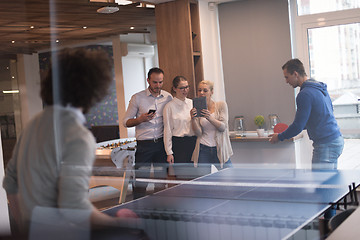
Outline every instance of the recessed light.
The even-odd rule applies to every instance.
[[[34,26],[30,26],[31,29],[34,29]]]
[[[87,29],[87,26],[83,26],[83,29]]]
[[[19,90],[3,90],[2,92],[5,94],[18,93],[19,93]]]
[[[10,77],[13,79],[16,77],[14,76]]]
[[[128,5],[134,3],[132,1],[124,0],[115,0],[115,2],[119,5]]]
[[[10,42],[13,44],[16,42],[13,40]]]
[[[59,40],[57,38],[56,43],[59,43]]]
[[[135,29],[135,27],[131,26],[133,27],[130,27],[131,30]]]

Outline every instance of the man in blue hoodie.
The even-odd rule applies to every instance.
[[[300,87],[300,91],[296,98],[297,109],[294,121],[288,128],[287,130],[279,134],[274,133],[269,141],[272,143],[276,143],[293,137],[300,133],[303,129],[307,129],[309,137],[313,142],[313,153],[312,162],[313,168],[322,169],[337,169],[337,158],[341,155],[344,145],[344,141],[333,113],[333,108],[331,100],[327,91],[327,85],[324,83],[316,81],[313,79],[308,79],[304,69],[303,63],[298,59],[291,59],[282,66],[284,76],[286,83],[290,84],[293,88]]]

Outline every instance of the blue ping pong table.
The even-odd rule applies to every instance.
[[[310,222],[347,195],[349,191],[349,185],[358,186],[360,182],[360,172],[353,170],[315,170],[293,169],[252,169],[232,168],[223,170],[175,186],[148,196],[109,209],[105,212],[110,215],[115,215],[120,208],[127,208],[133,210],[139,217],[135,222],[136,228],[143,229],[150,239],[227,239],[243,239],[247,240],[256,239],[319,239],[316,233],[312,235],[306,232],[294,235]]]

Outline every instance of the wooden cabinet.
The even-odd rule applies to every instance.
[[[175,0],[175,1],[157,4],[155,8],[156,24],[159,62],[159,67],[163,69],[165,73],[165,77],[163,89],[170,92],[173,78],[178,75],[182,75],[188,79],[190,87],[189,98],[196,96],[196,86],[203,78],[203,67],[201,47],[200,22],[199,19],[199,10],[197,1],[181,0]]]

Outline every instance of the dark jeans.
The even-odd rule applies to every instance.
[[[194,168],[194,165],[191,159],[195,147],[196,141],[196,136],[187,136],[183,137],[172,137],[172,147],[174,159],[174,163],[173,167],[174,169],[174,173],[177,179],[182,179],[186,176],[188,176],[190,169],[188,168]]]
[[[155,142],[152,140],[143,140],[145,141],[137,140],[137,149],[135,155],[135,178],[150,178],[150,169],[152,163],[154,170],[154,179],[167,179],[167,170],[166,153],[164,147],[163,139],[161,138]],[[145,196],[146,194],[146,188],[148,184],[147,182],[142,182],[136,181],[133,185],[133,195],[134,199]],[[165,184],[155,184],[155,191],[161,190],[165,188]]]
[[[199,154],[198,163],[199,167],[208,167],[209,169],[209,174],[211,171],[211,167],[212,163],[219,171],[221,169],[220,162],[217,156],[217,148],[215,147],[211,147],[201,144],[200,145],[200,150]],[[224,163],[223,168],[229,168],[233,167],[230,158],[228,161]]]

